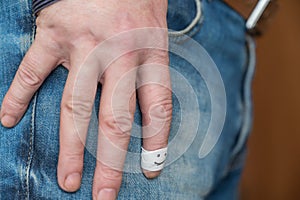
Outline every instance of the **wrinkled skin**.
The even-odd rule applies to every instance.
[[[126,53],[117,59],[107,67],[101,65],[101,59],[95,60],[99,67],[98,74],[81,68],[84,61],[89,54],[97,45],[116,34],[138,28],[151,27],[167,28],[166,18],[167,6],[167,0],[126,0],[122,1],[114,0],[93,0],[89,1],[77,0],[62,0],[44,9],[39,13],[36,21],[37,27],[36,38],[20,65],[12,84],[2,103],[0,116],[2,125],[6,127],[14,127],[21,119],[32,97],[50,73],[60,64],[64,66],[69,70],[69,74],[61,103],[60,148],[58,167],[58,183],[63,190],[70,192],[78,190],[80,186],[83,165],[84,142],[92,110],[98,81],[102,84],[102,90],[99,117],[99,132],[98,143],[103,144],[98,146],[97,160],[93,185],[93,198],[115,199],[119,190],[122,178],[122,169],[126,154],[110,153],[108,142],[123,150],[127,150],[135,109],[137,95],[143,116],[143,125],[147,127],[143,129],[143,147],[148,150],[156,150],[167,146],[172,113],[172,102],[170,86],[170,78],[168,68],[168,52],[161,50],[140,50]],[[119,43],[111,43],[111,49],[122,48],[131,49],[136,43],[137,38],[128,36]],[[155,41],[144,41],[149,43],[154,42],[167,49],[168,42],[167,33],[154,36]],[[152,77],[165,86],[157,84],[148,84],[136,89],[136,82],[151,81]],[[150,70],[144,70],[140,72],[135,69],[144,64],[156,65]],[[158,176],[160,172],[143,171],[149,179]],[[79,93],[84,90],[84,95],[76,95],[75,85],[80,88]],[[156,134],[152,134],[153,130],[158,130]],[[78,116],[78,119],[74,120],[74,115]],[[107,163],[106,157],[110,159]]]

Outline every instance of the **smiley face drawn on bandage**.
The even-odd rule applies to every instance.
[[[154,164],[158,166],[162,165],[165,161],[166,159],[167,153],[161,154],[160,153],[156,155],[158,156],[156,157],[157,159],[158,160],[154,161]]]
[[[152,151],[148,151],[146,150],[142,147],[141,161],[141,165],[142,169],[150,171],[157,171],[162,170],[166,162],[165,163],[167,156],[167,147],[160,149]]]

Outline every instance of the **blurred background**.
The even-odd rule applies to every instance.
[[[257,65],[256,74],[254,82],[254,127],[248,145],[248,157],[241,185],[241,200],[300,200],[300,0],[279,0],[280,7],[273,21],[265,35],[257,39]]]

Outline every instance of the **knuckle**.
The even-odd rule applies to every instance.
[[[162,49],[149,49],[145,50],[147,51],[147,62],[154,63],[160,63],[164,65],[169,65],[169,56],[168,52]]]
[[[118,28],[114,30],[113,29],[112,35],[116,35],[122,33],[124,33],[120,35],[120,38],[116,40],[114,40],[115,45],[117,45],[121,48],[129,49],[134,50],[136,47],[137,49],[137,40],[136,35],[129,31],[133,30],[137,28],[137,25],[133,22],[129,20],[125,20],[121,18],[119,22],[118,23]],[[128,33],[125,33],[126,32]]]
[[[92,106],[92,102],[81,100],[75,100],[71,98],[67,98],[69,99],[62,101],[61,108],[61,109],[64,113],[68,113],[80,118],[81,119],[86,120],[90,119]]]
[[[23,87],[28,88],[35,88],[39,86],[42,82],[42,78],[33,67],[35,65],[28,63],[23,63],[20,67],[18,71],[18,76],[20,84],[22,84]]]
[[[27,105],[21,98],[19,98],[16,96],[12,94],[8,94],[10,95],[7,95],[3,103],[6,107],[6,110],[9,110],[22,111],[26,109]]]
[[[145,100],[142,105],[142,114],[148,114],[156,116],[160,118],[166,116],[171,116],[173,107],[172,96],[171,90],[167,88],[163,88],[159,89],[156,87],[148,87],[147,90],[151,97],[146,99]]]
[[[60,153],[58,164],[59,171],[63,170],[64,169],[72,170],[77,171],[81,171],[83,167],[84,154],[84,150],[81,148],[77,148],[82,150],[81,152],[78,150],[75,152],[71,151],[67,151],[61,152]]]
[[[168,99],[166,99],[151,105],[149,109],[149,113],[152,119],[154,119],[160,121],[169,121],[172,115],[172,108],[173,110],[172,100]]]
[[[68,163],[81,163],[83,159],[84,153],[83,154],[83,149],[81,148],[77,148],[77,150],[73,151],[75,150],[70,151],[70,150],[65,152],[64,154],[64,158],[66,159]]]
[[[117,16],[118,25],[117,28],[118,26],[118,31],[120,32],[132,30],[132,29],[137,28],[137,24],[131,19],[131,15],[133,15],[128,11],[123,11],[123,12],[122,16]]]
[[[111,168],[108,166],[102,165],[101,168],[103,178],[109,181],[118,181],[122,179],[122,175],[121,171]]]
[[[72,113],[73,112],[74,104],[73,106],[73,101],[71,100],[64,100],[63,102],[62,100],[61,106],[61,110],[64,112],[68,113]]]
[[[102,120],[103,124],[102,124],[106,129],[107,130],[112,133],[121,134],[130,132],[132,128],[132,118],[128,112],[124,111],[120,111],[118,112],[114,112],[114,114],[102,114]]]

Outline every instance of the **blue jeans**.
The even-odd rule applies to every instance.
[[[183,46],[189,42],[184,33],[200,44],[205,49],[216,65],[224,84],[226,95],[226,116],[224,126],[220,136],[210,152],[205,157],[199,157],[199,151],[206,134],[212,114],[212,103],[205,79],[195,69],[188,61],[173,53],[170,53],[170,66],[181,74],[192,87],[197,99],[198,110],[192,107],[188,108],[188,113],[192,115],[197,112],[201,113],[201,117],[196,121],[198,128],[192,141],[178,159],[166,166],[163,172],[158,178],[151,180],[146,179],[140,171],[135,172],[125,171],[118,199],[188,199],[229,200],[238,198],[238,185],[244,162],[246,149],[245,145],[251,126],[251,82],[255,63],[254,45],[251,38],[246,36],[243,18],[220,0],[203,0],[200,8],[198,0],[169,0],[168,21],[169,28],[173,30],[170,34],[170,41]],[[96,160],[92,152],[85,150],[84,168],[81,189],[74,193],[66,193],[59,188],[56,178],[56,171],[59,147],[59,124],[60,102],[68,71],[60,65],[47,79],[33,98],[27,111],[18,125],[10,130],[0,126],[0,199],[91,199],[93,174]],[[0,2],[0,103],[11,83],[21,60],[33,41],[35,29],[34,18],[31,12],[31,0],[9,0]],[[173,119],[171,131],[170,141],[175,138],[181,122],[182,114],[180,102],[177,97],[184,96],[184,101],[189,102],[190,94],[178,92],[174,97]],[[132,136],[128,151],[139,152],[141,147],[141,138]],[[141,115],[138,108],[135,115],[135,124],[141,124]],[[190,48],[191,55],[197,60],[197,53],[194,49]],[[100,86],[95,105],[98,105],[101,91]],[[132,132],[137,136],[140,129],[136,126]],[[189,118],[187,123],[195,123],[194,118]],[[170,147],[169,152],[179,150],[175,147]],[[127,162],[140,162],[127,158]]]

